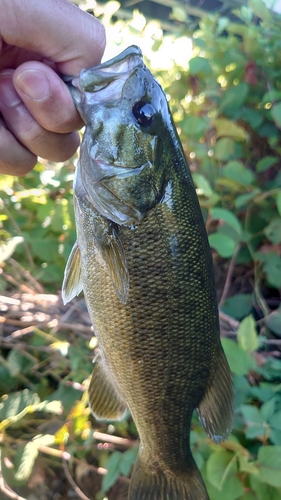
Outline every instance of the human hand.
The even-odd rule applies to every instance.
[[[79,138],[76,130],[82,126],[82,122],[76,110],[69,90],[57,73],[68,75],[78,74],[81,69],[93,66],[100,62],[105,47],[105,34],[104,29],[97,19],[82,11],[67,0],[30,0],[26,2],[21,0],[2,0],[0,7],[0,173],[15,175],[23,175],[32,169],[40,156],[51,161],[64,161],[73,155],[79,144]]]

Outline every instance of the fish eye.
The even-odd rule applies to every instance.
[[[156,113],[156,112],[153,106],[149,103],[143,101],[139,101],[134,105],[132,109],[133,115],[139,124],[143,127],[147,127],[151,125],[154,121]]]

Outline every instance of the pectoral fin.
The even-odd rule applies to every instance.
[[[120,239],[115,229],[113,228],[110,236],[106,241],[101,244],[100,248],[102,256],[106,264],[106,266],[114,288],[117,295],[124,305],[127,301],[129,290],[129,276],[126,259],[125,253]]]
[[[62,299],[64,304],[68,303],[71,300],[81,292],[83,288],[81,276],[81,257],[80,250],[76,241],[73,247],[69,257],[67,263],[64,274],[64,278],[62,288]]]
[[[216,444],[227,439],[232,427],[234,407],[234,393],[232,379],[229,367],[224,353],[222,347],[220,348],[217,360],[217,364],[212,373],[210,379],[207,389],[198,409],[199,419],[207,434]]]
[[[98,356],[93,371],[88,391],[89,401],[90,406],[96,419],[114,421],[121,420],[125,415],[127,409],[126,404],[115,387],[105,366],[100,356]]]

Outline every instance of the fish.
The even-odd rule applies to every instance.
[[[66,303],[83,290],[99,346],[89,387],[89,403],[96,420],[120,421],[129,409],[138,430],[140,441],[139,452],[132,472],[128,500],[208,500],[208,494],[190,447],[191,418],[195,409],[208,437],[217,444],[226,439],[232,428],[234,401],[232,377],[220,340],[218,312],[212,258],[201,210],[186,158],[163,91],[145,64],[139,46],[130,46],[114,58],[95,67],[83,70],[68,83],[74,102],[86,126],[80,150],[80,157],[74,179],[74,199],[77,239],[66,266],[61,296]]]

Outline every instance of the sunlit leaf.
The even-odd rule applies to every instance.
[[[210,246],[216,250],[220,256],[225,257],[223,258],[228,258],[232,256],[234,252],[236,247],[236,243],[233,239],[226,235],[217,232],[210,235],[209,236],[209,242]]]
[[[260,446],[258,453],[258,460],[259,474],[260,480],[273,486],[277,487],[281,487],[281,446]]]
[[[224,176],[232,179],[240,184],[247,186],[251,184],[252,184],[255,179],[255,177],[253,173],[248,169],[244,167],[244,166],[241,162],[235,161],[230,161],[224,166],[223,170],[223,174]]]
[[[255,320],[253,316],[249,315],[240,322],[238,329],[237,335],[239,344],[243,350],[248,352],[255,351],[259,344],[258,337]]]
[[[255,365],[253,358],[236,343],[229,339],[223,337],[222,343],[231,371],[237,375],[246,375]]]
[[[281,128],[281,102],[279,102],[275,104],[274,103],[271,109],[271,114],[275,123],[277,127]]]
[[[256,16],[260,17],[261,19],[265,21],[269,21],[271,18],[270,12],[263,1],[264,0],[249,0],[249,6],[252,10]]]
[[[219,118],[215,120],[214,121],[214,125],[216,128],[218,137],[222,137],[223,136],[227,137],[231,137],[237,140],[242,140],[242,141],[247,139],[248,135],[244,128],[241,126],[232,121],[225,118]]]
[[[258,172],[262,172],[265,171],[278,162],[278,158],[273,156],[265,156],[257,162],[256,169]]]
[[[214,207],[210,209],[210,214],[213,219],[218,220],[222,220],[224,221],[236,230],[239,235],[243,229],[239,220],[234,213],[229,210],[221,208]]]
[[[22,483],[26,483],[30,476],[34,466],[34,463],[39,453],[40,446],[51,446],[54,442],[54,436],[46,434],[37,436],[30,441],[23,445],[20,445],[15,456],[15,463],[16,467],[15,476],[15,480]]]
[[[20,236],[17,236],[12,238],[7,241],[0,241],[0,262],[4,262],[5,260],[9,259],[14,252],[17,246],[18,245],[24,241],[24,238]]]
[[[189,71],[191,75],[196,75],[200,73],[204,75],[211,73],[211,67],[209,61],[203,57],[198,56],[191,59],[190,58],[189,65]]]

